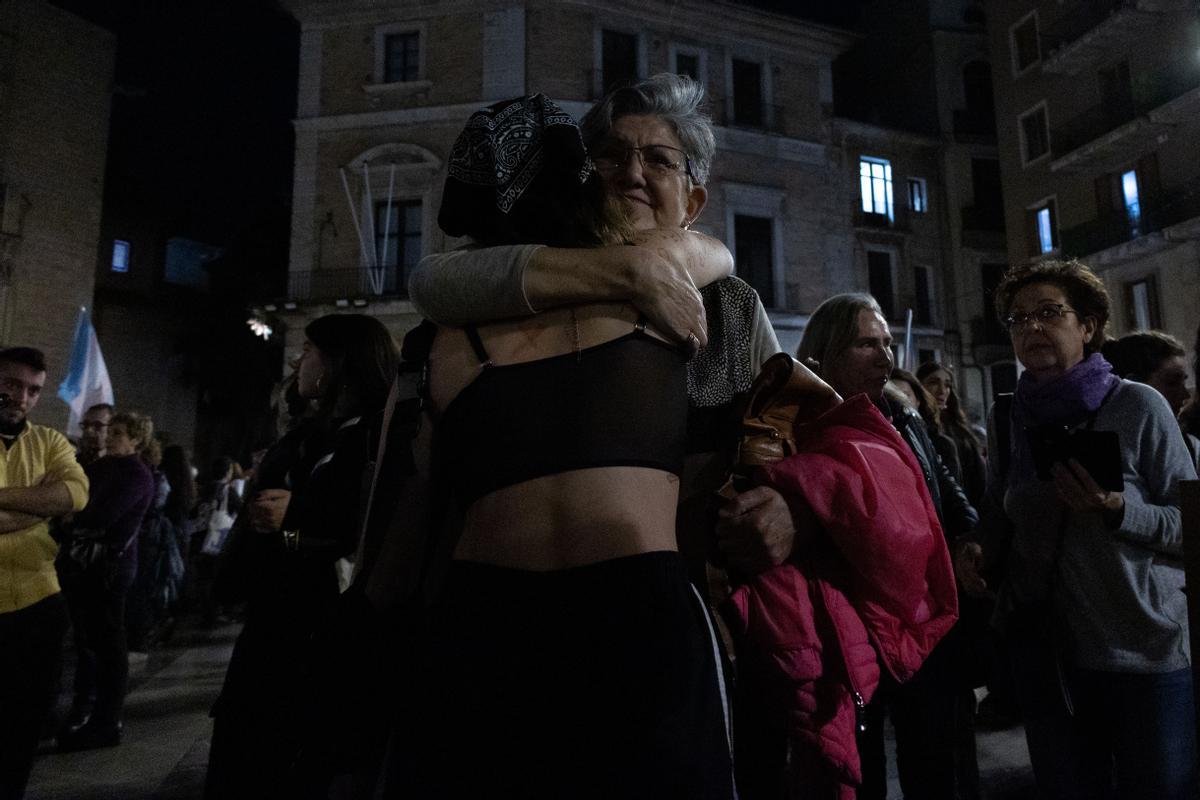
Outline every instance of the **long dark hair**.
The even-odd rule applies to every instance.
[[[951,378],[950,392],[945,409],[940,410],[939,418],[943,432],[948,434],[957,440],[971,443],[977,450],[981,450],[982,446],[978,438],[970,426],[965,413],[961,406],[953,381],[955,376],[953,370],[946,366],[937,362],[925,362],[919,366],[916,375],[917,380],[922,383],[926,377],[939,370],[945,371]]]
[[[941,415],[935,400],[916,376],[906,370],[899,368],[893,368],[890,378],[896,381],[900,381],[908,386],[916,398],[918,404],[916,410],[929,428],[931,432],[942,433]]]
[[[318,400],[318,414],[328,419],[336,412],[350,415],[371,413],[383,407],[398,368],[398,350],[394,339],[383,324],[373,317],[360,314],[329,314],[313,321],[304,329],[308,340],[318,348],[326,364],[325,386]]]

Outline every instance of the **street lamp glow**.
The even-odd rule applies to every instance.
[[[265,340],[269,340],[274,330],[267,323],[256,317],[251,317],[246,321],[251,331],[254,335],[262,338]]]

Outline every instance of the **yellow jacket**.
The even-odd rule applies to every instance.
[[[38,486],[62,480],[70,496],[74,512],[82,510],[88,501],[88,479],[76,459],[74,449],[65,436],[53,429],[28,423],[12,445],[6,448],[0,444],[0,488]],[[0,533],[0,614],[20,610],[60,591],[54,563],[58,547],[49,534],[48,520],[42,520],[31,527],[8,533]]]

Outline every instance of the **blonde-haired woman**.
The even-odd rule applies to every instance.
[[[105,456],[85,468],[91,486],[88,505],[73,519],[73,541],[99,540],[90,562],[71,557],[84,549],[68,545],[58,567],[73,624],[77,658],[72,708],[58,739],[59,749],[66,751],[119,745],[122,728],[120,717],[128,681],[128,655],[125,624],[125,599],[137,572],[137,537],[144,516],[155,494],[155,481],[142,455],[152,441],[153,425],[149,416],[131,412],[115,413],[109,425]]]

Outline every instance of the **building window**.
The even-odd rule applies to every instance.
[[[131,248],[129,241],[117,239],[113,243],[111,270],[115,273],[129,273],[130,252]]]
[[[914,271],[914,282],[915,302],[914,317],[916,323],[923,325],[932,325],[934,321],[932,312],[933,302],[931,277],[930,268],[923,266],[915,266]]]
[[[635,82],[638,77],[638,35],[610,30],[603,30],[601,36],[601,91],[606,92],[614,88]]]
[[[1136,170],[1129,170],[1121,175],[1121,185],[1125,212],[1131,228],[1131,233],[1135,236],[1140,235],[1139,226],[1141,219],[1141,205],[1138,178]]]
[[[891,222],[894,218],[891,165],[887,160],[863,156],[860,160],[860,184],[862,199],[862,209],[865,213],[885,216]]]
[[[1014,75],[1019,75],[1038,62],[1041,58],[1038,25],[1038,20],[1036,12],[1032,12],[1010,28],[1010,40],[1012,55]]]
[[[1130,330],[1149,330],[1161,328],[1161,324],[1155,280],[1152,275],[1144,278],[1126,283],[1124,289],[1127,313],[1127,322]]]
[[[1050,153],[1050,140],[1045,102],[1032,109],[1019,117],[1019,128],[1023,165],[1028,165],[1034,161]]]
[[[1056,203],[1052,198],[1027,210],[1027,232],[1030,256],[1038,256],[1051,253],[1058,249],[1059,243]]]
[[[407,275],[415,267],[421,258],[422,238],[422,204],[420,200],[391,202],[383,201],[375,203],[375,232],[376,264],[385,268],[384,292],[403,292],[407,284]]]
[[[675,73],[693,78],[698,81],[700,77],[699,58],[698,54],[693,53],[677,52],[675,56]]]
[[[390,83],[418,81],[420,77],[420,35],[418,31],[401,32],[385,34],[383,38],[384,57],[383,62],[383,82]]]
[[[762,82],[762,64],[733,58],[731,62],[732,82],[733,121],[737,125],[760,127],[764,125],[764,96]]]
[[[890,252],[867,250],[868,281],[870,293],[880,305],[886,319],[891,320],[895,318],[895,307],[893,286],[892,259]]]
[[[774,252],[773,219],[766,217],[734,214],[734,230],[736,257],[736,272],[739,277],[751,285],[757,292],[763,305],[768,308],[775,307]]]
[[[927,183],[925,179],[921,178],[907,178],[909,208],[915,213],[926,213],[928,210]]]

